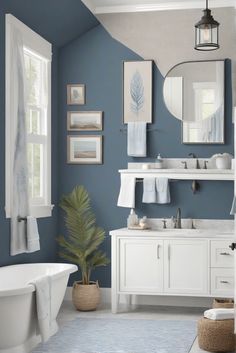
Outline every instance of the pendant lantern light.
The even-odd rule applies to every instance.
[[[208,7],[208,0],[206,0],[206,8],[203,12],[203,16],[199,22],[195,24],[195,48],[196,50],[205,51],[210,51],[219,49],[219,22],[216,21],[211,14],[211,10]]]

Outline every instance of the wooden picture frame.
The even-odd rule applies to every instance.
[[[70,131],[102,131],[103,129],[103,112],[101,111],[69,111],[67,114],[67,130]]]
[[[153,107],[152,108],[153,85],[153,60],[144,60],[142,61],[124,61],[123,64],[123,123],[136,122],[141,122],[152,123]]]
[[[103,164],[103,137],[100,135],[71,135],[67,137],[67,163],[72,164]]]
[[[85,85],[83,84],[68,84],[67,87],[67,104],[70,105],[84,105],[85,103]]]

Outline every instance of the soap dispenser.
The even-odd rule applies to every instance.
[[[156,160],[156,164],[155,165],[157,169],[162,169],[163,167],[163,160],[160,154],[159,153]]]
[[[130,213],[127,220],[127,227],[129,228],[137,225],[138,223],[138,216],[136,214],[134,209],[131,209]]]

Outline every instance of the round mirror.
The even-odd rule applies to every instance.
[[[183,122],[183,143],[223,143],[224,135],[224,60],[218,61],[210,61],[188,62],[181,63],[172,68],[167,74],[165,78],[163,90],[164,100],[167,108],[173,116]]]

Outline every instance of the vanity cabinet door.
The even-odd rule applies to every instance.
[[[163,290],[163,241],[148,239],[132,238],[134,239],[120,239],[119,268],[120,288],[120,292],[145,294],[152,293],[161,293]]]
[[[164,266],[164,290],[166,293],[185,294],[208,294],[208,278],[209,274],[208,267],[208,242],[204,240],[164,240],[164,259],[165,257]]]

